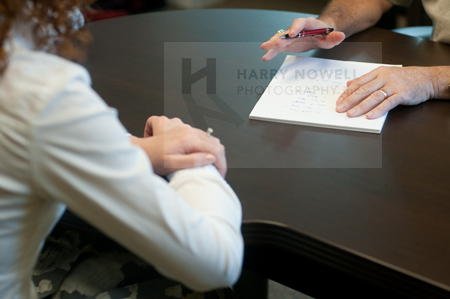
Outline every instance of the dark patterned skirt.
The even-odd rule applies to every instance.
[[[197,299],[237,299],[233,292],[230,288],[201,293],[192,291],[179,283],[165,278],[144,261],[85,223],[69,212],[66,213],[47,239],[34,270],[33,279],[39,298],[52,299],[164,299],[176,298]]]

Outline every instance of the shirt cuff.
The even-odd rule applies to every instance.
[[[218,171],[214,166],[210,164],[205,166],[192,168],[185,169],[176,171],[166,176],[167,180],[170,181],[172,180],[174,176],[179,177],[186,176],[190,176],[196,174],[203,174],[201,173],[212,175],[217,175],[221,176]]]

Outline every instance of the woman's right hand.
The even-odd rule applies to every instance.
[[[140,138],[132,136],[131,141],[145,150],[151,161],[155,173],[164,176],[169,174],[177,170],[202,166],[213,164],[218,170],[222,177],[225,177],[227,166],[225,154],[225,149],[218,138],[208,134],[204,131],[194,128],[189,125],[183,123],[180,119],[176,118],[170,119],[164,116],[151,116],[147,121],[144,132],[144,138]]]

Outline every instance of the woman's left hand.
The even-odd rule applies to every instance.
[[[437,90],[435,85],[438,81],[436,76],[439,76],[439,69],[430,67],[390,67],[382,66],[356,79],[351,80],[347,82],[347,89],[338,99],[336,103],[336,111],[341,113],[346,112],[348,117],[356,117],[365,114],[368,119],[372,119],[380,117],[398,105],[416,105],[434,97]]]

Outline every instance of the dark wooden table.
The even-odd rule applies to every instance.
[[[86,66],[92,75],[93,87],[108,104],[119,109],[119,117],[131,133],[141,135],[147,116],[154,115],[178,116],[186,122],[203,129],[211,127],[226,147],[229,167],[227,179],[240,198],[243,206],[243,233],[246,245],[245,268],[317,298],[388,298],[450,298],[450,103],[443,101],[430,101],[415,107],[399,106],[389,113],[381,135],[370,134],[248,120],[248,116],[271,77],[284,60],[284,54],[269,62],[261,62],[264,52],[258,47],[280,28],[286,28],[301,14],[288,12],[255,10],[188,10],[145,14],[113,19],[89,24],[95,40]],[[304,54],[322,58],[395,64],[428,66],[450,64],[450,46],[401,35],[385,30],[373,28],[353,36],[334,50],[319,50]]]

